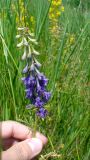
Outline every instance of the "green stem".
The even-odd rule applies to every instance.
[[[36,136],[37,126],[38,118],[37,120],[37,115],[35,115],[35,123],[33,133],[34,138]]]

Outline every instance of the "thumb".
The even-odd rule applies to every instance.
[[[2,154],[2,160],[13,160],[11,159],[16,160],[29,160],[33,158],[41,152],[43,145],[41,140],[37,138],[32,138],[30,139],[29,139],[14,145],[9,149],[7,151],[3,151]]]

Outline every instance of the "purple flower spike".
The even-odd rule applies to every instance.
[[[17,37],[20,38],[21,36],[22,40],[21,43],[18,44],[18,47],[23,47],[24,49],[23,61],[24,59],[27,63],[25,67],[22,72],[24,75],[24,77],[22,77],[22,81],[25,87],[25,91],[26,97],[29,101],[30,99],[30,105],[27,105],[26,108],[33,108],[35,106],[36,113],[39,117],[44,118],[47,116],[47,111],[44,107],[49,100],[51,96],[51,93],[47,91],[47,88],[48,80],[43,73],[40,73],[40,69],[41,65],[37,59],[36,59],[35,55],[39,55],[39,53],[35,50],[33,45],[35,44],[36,45],[37,43],[33,36],[30,32],[27,27],[23,27],[25,28],[19,28],[19,32],[21,32],[19,36]]]
[[[26,98],[30,100],[32,106],[32,103],[37,109],[37,110],[36,114],[42,118],[45,118],[47,115],[47,111],[44,107],[44,106],[49,100],[51,96],[51,93],[46,90],[46,86],[48,82],[48,80],[43,74],[39,74],[32,71],[28,71],[27,73],[29,74],[27,76],[22,78],[22,80],[24,84],[26,89],[25,90],[26,94]],[[28,106],[27,108],[29,108]]]
[[[38,73],[36,74],[34,70],[34,72],[32,71],[27,71],[28,75],[27,76],[22,78],[22,80],[24,84],[26,89],[25,90],[26,94],[26,98],[30,100],[32,106],[33,103],[33,107],[34,105],[37,109],[37,110],[36,114],[42,118],[45,118],[47,115],[47,111],[44,107],[44,106],[49,100],[51,96],[51,93],[46,90],[46,86],[48,82],[48,79],[42,74],[38,74]],[[29,108],[29,104],[28,107],[26,108]]]

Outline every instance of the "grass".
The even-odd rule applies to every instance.
[[[34,0],[30,2],[29,0],[23,0],[24,4],[24,12],[27,16],[24,17],[24,23],[27,24],[28,23],[29,28],[32,28],[32,25],[29,20],[31,14],[35,18],[35,22],[34,31],[39,43],[38,49],[41,53],[39,59],[42,64],[42,70],[49,79],[49,84],[48,88],[52,91],[52,97],[50,101],[46,106],[49,111],[49,116],[46,120],[42,121],[38,119],[37,124],[37,129],[47,135],[49,141],[47,146],[41,155],[39,159],[42,160],[54,160],[89,160],[90,154],[90,129],[89,125],[90,121],[90,61],[90,20],[90,10],[86,8],[82,11],[82,7],[70,3],[65,1],[64,2],[65,11],[61,15],[59,19],[60,31],[57,39],[51,36],[49,25],[48,13],[50,5],[46,0]],[[5,0],[6,1],[0,0],[0,9],[1,13],[0,18],[0,75],[0,120],[7,120],[9,119],[18,121],[23,123],[31,127],[35,126],[35,116],[33,111],[27,110],[25,108],[27,101],[25,100],[24,89],[20,79],[22,75],[21,76],[22,69],[24,65],[21,59],[22,51],[17,50],[16,46],[17,42],[15,37],[17,33],[17,29],[16,16],[21,25],[20,17],[19,17],[21,13],[19,1]],[[70,39],[73,35],[74,38],[72,44]]]

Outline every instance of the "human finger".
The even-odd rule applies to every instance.
[[[6,151],[2,152],[1,158],[3,159],[1,160],[13,160],[11,159],[16,160],[30,160],[36,156],[42,151],[43,145],[42,141],[40,139],[36,138],[31,138],[29,139],[24,141],[17,144],[13,146],[9,149]]]
[[[32,136],[32,132],[30,128],[20,123],[13,121],[4,121],[0,123],[2,134],[1,132],[2,136],[1,134],[2,138],[3,139],[4,139],[12,137],[18,139],[24,140],[25,139],[33,137]]]
[[[9,138],[7,139],[3,139],[2,144],[2,146],[3,150],[7,150],[8,149],[12,146],[15,145],[15,144],[20,142],[21,141],[13,138]]]
[[[2,132],[2,139],[6,139],[11,138],[11,137],[16,139],[19,140],[23,140],[31,138],[33,136],[33,132],[32,129],[20,123],[13,121],[5,121],[0,123],[1,125],[2,130],[1,128]],[[40,138],[38,139],[42,139],[41,140],[45,146],[46,142],[47,144],[47,138],[42,134],[38,132],[36,132],[35,137]]]

